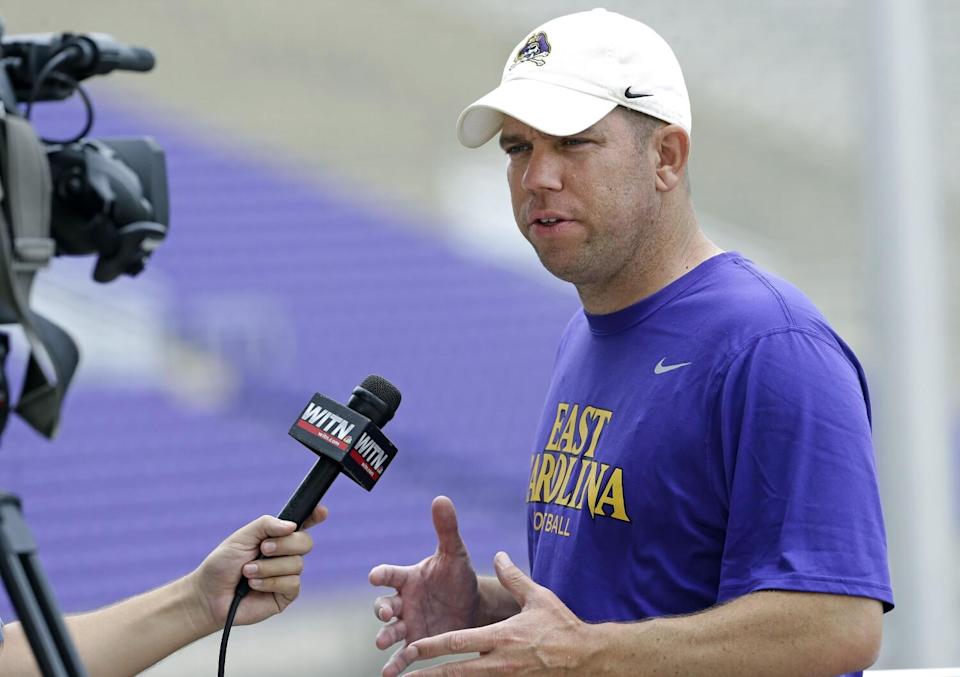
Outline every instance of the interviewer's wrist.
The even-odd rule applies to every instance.
[[[201,582],[201,570],[197,569],[180,579],[171,583],[171,587],[177,586],[173,592],[176,596],[185,621],[196,639],[204,637],[217,631],[223,627],[223,621],[219,619],[216,610],[212,607],[213,603],[204,592]]]

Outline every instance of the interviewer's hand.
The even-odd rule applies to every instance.
[[[303,525],[303,530],[297,531],[295,523],[265,515],[243,526],[217,546],[188,578],[195,591],[200,611],[210,625],[210,632],[222,628],[237,585],[242,575],[247,578],[251,589],[240,605],[235,622],[236,626],[259,622],[282,611],[298,596],[300,589],[300,574],[303,569],[303,557],[312,549],[313,541],[305,529],[326,520],[328,509],[319,505]],[[262,552],[264,559],[256,559]]]
[[[449,498],[442,496],[435,498],[431,507],[433,521],[438,540],[437,552],[413,566],[379,565],[370,572],[369,579],[372,585],[394,587],[396,594],[377,598],[373,606],[377,618],[386,623],[394,621],[381,629],[376,638],[376,645],[381,651],[400,641],[408,643],[448,631],[474,627],[477,623],[480,601],[477,575],[471,565],[467,549],[459,534],[455,509]],[[396,677],[410,662],[402,660],[404,649],[400,648],[383,669],[383,677]]]
[[[407,677],[478,677],[486,675],[516,675],[550,677],[582,675],[591,673],[588,667],[591,643],[586,636],[588,626],[577,618],[551,591],[537,584],[516,567],[505,553],[497,553],[494,563],[499,580],[521,606],[521,612],[501,622],[480,628],[461,630],[419,640],[404,649],[402,659],[404,665],[420,660],[455,654],[479,652],[480,657],[410,672]]]

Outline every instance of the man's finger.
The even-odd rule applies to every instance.
[[[420,639],[408,646],[403,652],[403,657],[409,664],[415,661],[456,654],[478,652],[485,653],[493,650],[495,646],[495,625],[481,628],[454,631],[431,637]]]
[[[505,552],[498,552],[494,559],[494,563],[497,576],[501,583],[522,606],[526,604],[530,596],[540,587],[535,583],[515,565]]]
[[[438,553],[445,555],[465,555],[467,551],[466,547],[459,533],[456,512],[452,502],[447,496],[439,496],[434,499],[431,508],[433,521],[438,540]]]
[[[329,513],[327,508],[319,504],[303,524],[301,528],[303,531],[321,523],[327,519]]]
[[[398,677],[410,663],[403,657],[408,647],[402,647],[394,653],[390,659],[384,666],[382,670],[382,677]]]
[[[407,673],[406,677],[469,677],[474,676],[479,677],[492,674],[498,675],[510,674],[491,662],[489,655],[462,661],[456,661],[422,669]]]
[[[390,596],[382,596],[377,598],[374,603],[374,611],[377,618],[384,622],[388,622],[392,619],[400,615],[402,608],[402,598],[396,595]]]
[[[369,574],[368,579],[372,585],[380,587],[391,587],[398,589],[402,587],[406,581],[409,571],[412,567],[403,567],[383,564],[376,567]]]
[[[375,642],[375,646],[380,650],[384,650],[400,641],[404,639],[406,635],[406,626],[403,620],[399,620],[394,623],[388,625],[381,628],[376,637]]]

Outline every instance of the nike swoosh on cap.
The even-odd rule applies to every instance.
[[[653,93],[634,93],[631,91],[631,87],[627,87],[623,95],[627,98],[639,98],[653,96]]]

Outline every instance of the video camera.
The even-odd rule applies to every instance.
[[[5,36],[0,20],[0,208],[0,324],[20,324],[30,345],[31,354],[20,400],[14,410],[37,431],[51,438],[55,434],[62,400],[79,358],[75,343],[62,329],[30,310],[29,299],[33,276],[55,255],[98,255],[92,277],[103,284],[123,275],[137,275],[166,236],[169,225],[168,193],[164,153],[152,137],[88,139],[95,115],[90,97],[80,84],[84,79],[118,70],[149,72],[156,61],[147,49],[123,45],[104,33],[29,34]],[[35,103],[68,99],[76,93],[83,99],[87,120],[81,132],[69,139],[38,138],[30,122]],[[5,379],[0,378],[0,407],[6,407]],[[5,342],[0,342],[0,377],[5,355]],[[0,433],[5,421],[5,411],[0,411]]]
[[[169,223],[165,154],[151,138],[85,139],[93,124],[93,106],[80,81],[116,70],[149,71],[154,67],[154,56],[146,49],[122,45],[108,35],[71,33],[3,36],[3,25],[0,19],[0,324],[20,324],[31,350],[20,397],[13,411],[40,433],[51,438],[57,430],[63,398],[80,359],[76,344],[64,330],[30,309],[30,296],[34,275],[55,255],[98,255],[92,277],[99,282],[109,282],[122,274],[137,275],[143,270],[146,260],[165,238]],[[36,546],[25,524],[18,496],[0,491],[0,572],[42,674],[57,677],[87,677],[87,673],[63,623],[62,616],[40,565]],[[35,103],[65,99],[79,92],[88,116],[82,131],[71,139],[39,139],[29,121]],[[7,333],[0,332],[0,434],[5,425],[10,403],[4,367],[9,345]]]

